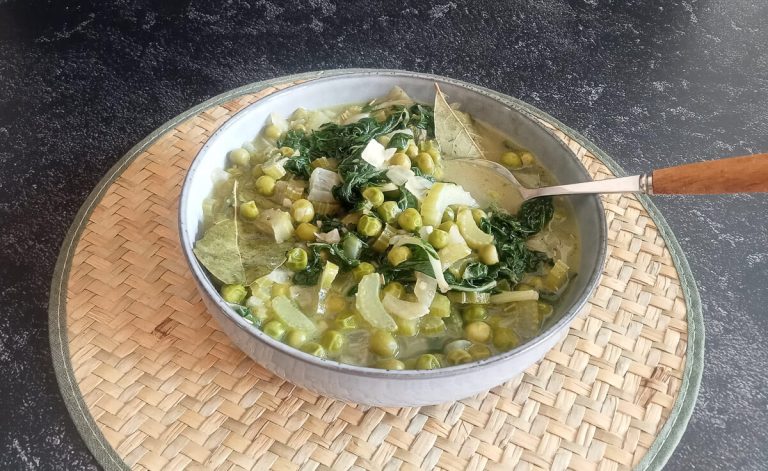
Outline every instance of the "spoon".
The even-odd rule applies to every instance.
[[[644,193],[649,195],[664,194],[714,194],[768,192],[768,154],[755,154],[744,156],[697,162],[653,170],[652,173],[587,182],[536,188],[525,188],[507,168],[496,162],[484,159],[457,159],[444,161],[444,178],[459,183],[473,195],[488,195],[480,199],[501,200],[498,196],[504,195],[504,208],[514,213],[524,201],[542,196],[611,193]],[[500,187],[504,189],[494,198],[488,189]]]

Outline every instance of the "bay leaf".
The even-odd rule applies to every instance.
[[[225,284],[249,284],[256,279],[271,272],[284,262],[286,253],[294,244],[287,242],[278,244],[271,237],[249,229],[232,219],[226,219],[215,224],[206,231],[202,239],[196,242],[193,251],[200,262],[216,279]]]
[[[270,273],[276,268],[283,264],[285,260],[287,251],[294,247],[295,243],[288,241],[280,243],[276,243],[274,237],[241,226],[239,242],[239,247],[247,285],[251,283],[255,280]]]
[[[434,109],[435,135],[440,146],[442,155],[446,159],[471,158],[485,158],[480,144],[478,134],[469,115],[451,107],[437,84],[435,84],[436,90]]]
[[[232,219],[226,219],[215,224],[205,231],[203,238],[196,242],[193,251],[200,262],[216,279],[226,284],[242,284],[246,282],[246,277],[240,252],[238,240],[237,222]]]

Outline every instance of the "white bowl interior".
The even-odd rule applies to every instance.
[[[484,90],[433,78],[394,73],[379,74],[359,74],[314,80],[270,95],[249,106],[227,122],[209,139],[193,163],[186,181],[181,204],[181,222],[182,242],[189,256],[189,249],[201,236],[202,202],[212,191],[214,170],[224,168],[229,151],[253,139],[267,122],[270,113],[275,112],[287,117],[298,107],[314,109],[350,103],[362,103],[385,95],[395,85],[400,86],[418,102],[433,103],[436,81],[451,101],[462,103],[462,109],[502,131],[520,145],[532,151],[560,183],[587,181],[591,178],[578,160],[559,140],[536,123],[524,112],[515,108],[514,103],[505,103]],[[577,303],[584,300],[585,292],[591,291],[595,280],[595,271],[601,269],[604,253],[604,230],[603,210],[596,196],[578,196],[571,199],[580,232],[581,248],[581,261],[575,278],[556,308],[553,320],[557,321]],[[215,293],[215,288],[204,275],[204,271],[198,262],[191,257],[195,274],[209,293]]]

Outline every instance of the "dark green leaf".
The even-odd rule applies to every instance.
[[[404,150],[408,147],[408,142],[412,137],[411,135],[404,133],[396,133],[391,137],[389,142],[386,148],[395,148],[400,150]]]
[[[410,208],[418,208],[418,199],[409,191],[403,186],[400,189],[400,196],[398,199],[397,204],[401,211]]]
[[[406,244],[411,251],[411,255],[409,259],[401,263],[395,267],[390,264],[386,259],[382,260],[382,264],[379,271],[383,276],[386,282],[392,281],[407,282],[412,282],[415,278],[414,272],[421,272],[430,277],[434,278],[435,274],[430,261],[430,254],[433,258],[437,258],[437,254],[432,251],[432,253],[424,246],[412,244]]]

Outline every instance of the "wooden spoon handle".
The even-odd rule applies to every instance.
[[[654,194],[714,194],[756,192],[768,192],[768,154],[756,154],[717,160],[699,162],[654,170],[652,174],[652,186]]]

